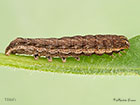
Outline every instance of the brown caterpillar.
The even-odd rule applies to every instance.
[[[17,38],[11,42],[7,48],[6,47],[5,53],[6,55],[15,54],[23,54],[34,55],[34,59],[38,59],[39,56],[46,56],[48,60],[48,61],[52,61],[52,57],[60,57],[64,63],[65,61],[66,63],[66,57],[67,57],[71,56],[75,58],[79,61],[81,55],[89,56],[93,54],[99,55],[106,54],[111,55],[114,53],[112,52],[119,53],[125,49],[128,49],[129,47],[129,43],[128,39],[124,36],[110,35],[94,35],[96,36],[91,35],[88,35],[84,36],[75,36],[71,37],[53,38],[33,38],[35,39],[29,38]]]

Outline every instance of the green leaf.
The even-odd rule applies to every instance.
[[[25,69],[32,70],[46,71],[53,72],[67,73],[82,74],[105,74],[118,74],[120,75],[125,74],[123,75],[130,74],[139,74],[140,76],[140,36],[136,36],[136,37],[130,39],[130,47],[128,50],[124,50],[126,51],[126,53],[122,53],[121,51],[122,56],[119,56],[119,54],[114,54],[115,58],[111,58],[113,57],[105,54],[101,56],[95,55],[95,54],[91,56],[82,56],[80,57],[80,61],[76,61],[75,59],[71,57],[67,58],[67,62],[63,64],[60,58],[53,58],[53,62],[49,62],[45,59],[47,58],[42,57],[38,60],[34,60],[34,59],[32,56],[16,55],[5,56],[5,55],[1,53],[0,56],[0,65],[3,66],[8,66],[12,67]]]

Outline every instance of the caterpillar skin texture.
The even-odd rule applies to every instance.
[[[7,56],[11,54],[21,54],[34,55],[34,59],[38,59],[39,56],[46,56],[48,60],[48,61],[52,61],[52,57],[60,57],[64,63],[65,61],[66,63],[66,57],[70,57],[69,56],[76,58],[79,62],[81,54],[82,55],[89,56],[93,54],[99,55],[106,54],[111,55],[114,53],[112,52],[118,53],[123,50],[129,48],[129,43],[128,39],[124,36],[120,35],[121,36],[115,35],[88,35],[84,36],[75,36],[71,37],[53,38],[33,38],[35,39],[29,38],[17,38],[11,42],[7,48],[6,47],[5,53]]]

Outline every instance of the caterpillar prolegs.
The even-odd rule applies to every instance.
[[[64,63],[65,61],[66,63],[66,58],[70,56],[75,58],[75,59],[79,61],[81,55],[89,56],[93,54],[100,55],[106,54],[111,55],[114,53],[112,52],[118,53],[121,51],[122,51],[129,48],[129,43],[128,39],[124,36],[120,35],[90,35],[80,36],[80,35],[78,36],[69,37],[55,38],[17,38],[11,42],[7,48],[6,47],[5,53],[6,55],[15,54],[22,54],[33,55],[35,59],[38,59],[40,55],[41,56],[46,56],[47,60],[51,62],[53,57],[60,57]]]

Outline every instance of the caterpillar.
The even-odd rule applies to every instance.
[[[78,35],[76,36],[69,37],[55,38],[23,38],[19,37],[12,41],[8,46],[5,51],[5,55],[9,56],[11,54],[22,54],[33,55],[35,60],[37,60],[40,56],[44,56],[49,60],[47,61],[51,62],[53,57],[60,57],[62,60],[62,62],[66,62],[66,58],[70,56],[75,58],[78,62],[80,59],[80,57],[81,55],[90,56],[93,54],[100,55],[106,54],[111,55],[113,55],[113,52],[121,54],[120,53],[120,51],[123,51],[124,49],[128,49],[130,45],[128,40],[125,36],[119,35],[88,35],[82,36]]]

